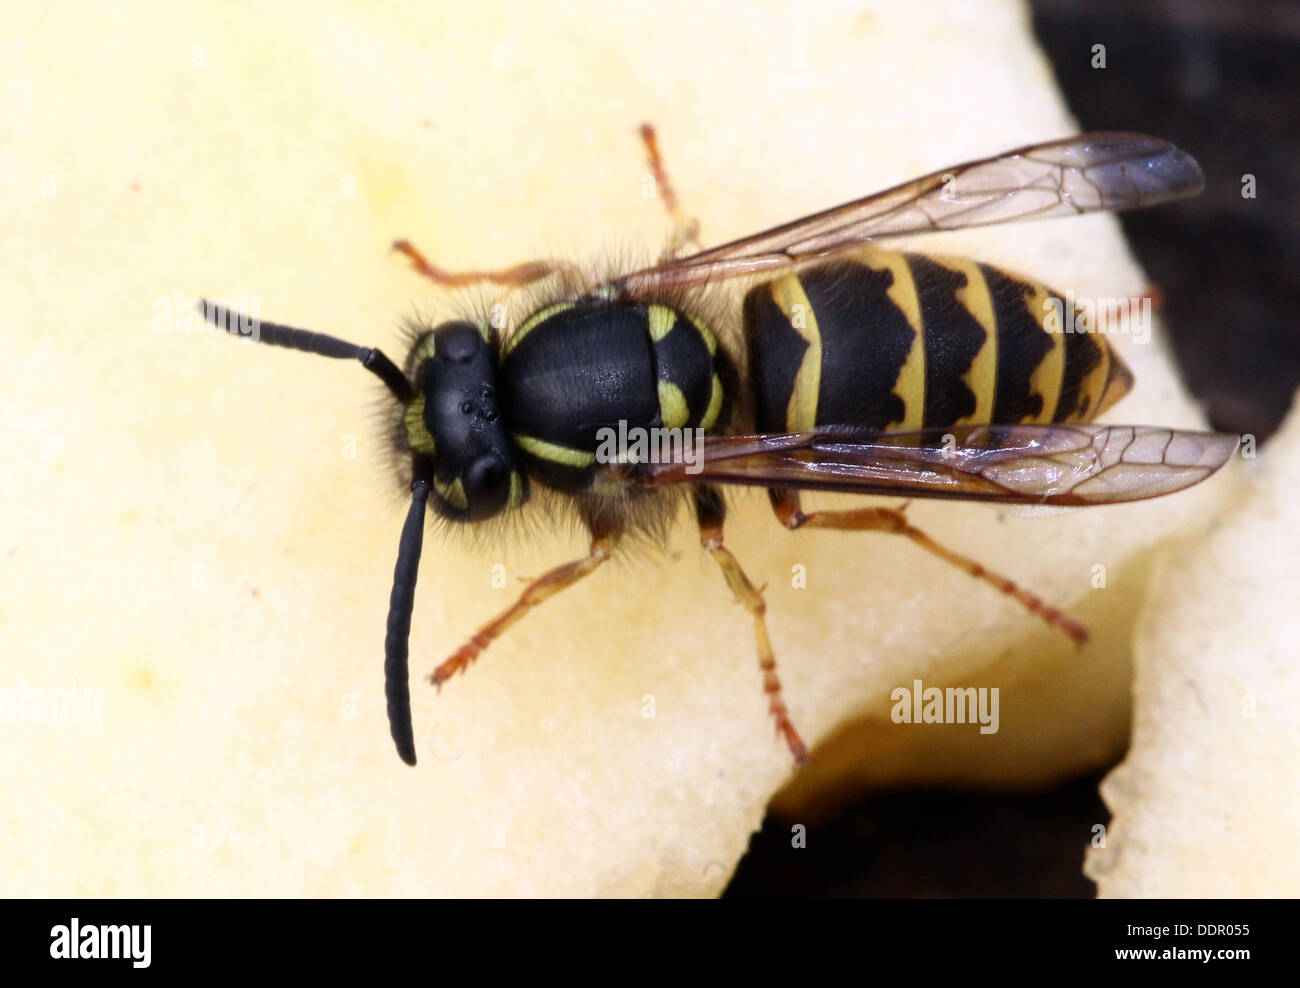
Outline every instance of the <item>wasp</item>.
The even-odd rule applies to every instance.
[[[398,546],[385,638],[386,701],[392,737],[402,761],[416,764],[409,686],[409,637],[418,567],[428,515],[481,530],[542,500],[571,509],[590,534],[590,553],[531,580],[515,603],[484,625],[428,678],[439,688],[528,612],[600,568],[628,535],[662,535],[685,500],[694,511],[701,543],[754,623],[759,666],[771,716],[797,763],[808,754],[783,700],[761,594],[724,542],[725,487],[763,486],[783,527],[896,533],[1003,592],[1080,644],[1087,629],[1021,586],[939,543],[910,523],[902,509],[876,506],[804,512],[801,491],[960,499],[1012,504],[1099,505],[1162,496],[1200,482],[1228,461],[1238,442],[1233,434],[1093,423],[1132,387],[1133,376],[1103,334],[1051,325],[1055,293],[1035,280],[971,259],[892,250],[881,239],[1013,221],[1152,206],[1199,193],[1204,179],[1194,159],[1164,140],[1132,133],[1096,132],[1033,145],[952,167],[721,246],[704,249],[669,184],[651,127],[641,136],[675,228],[669,247],[655,264],[612,276],[594,277],[563,261],[539,260],[491,271],[449,272],[432,264],[406,240],[393,244],[419,272],[444,287],[484,283],[535,292],[521,317],[503,326],[486,315],[415,327],[402,368],[377,349],[274,323],[253,324],[262,343],[358,362],[384,383],[392,411],[391,434],[399,461],[409,468],[410,503]],[[657,457],[607,441],[617,434],[697,436]],[[205,300],[201,314],[228,333],[240,324],[236,312]],[[736,278],[745,290],[738,307],[722,288]]]

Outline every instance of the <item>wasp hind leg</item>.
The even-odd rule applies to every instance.
[[[698,249],[704,249],[699,237],[700,225],[699,220],[686,214],[678,201],[675,190],[668,176],[659,148],[655,128],[650,123],[642,123],[639,133],[646,150],[647,159],[656,192],[661,199],[673,224],[673,232],[663,260],[673,260],[689,245],[693,244]]]
[[[817,511],[807,514],[802,511],[798,492],[786,489],[770,489],[769,494],[777,517],[785,527],[791,530],[807,527],[851,531],[884,531],[902,535],[933,554],[971,575],[992,585],[1080,645],[1088,641],[1090,635],[1084,626],[1009,579],[987,569],[978,562],[950,550],[908,522],[902,511],[885,508],[869,508],[840,511]]]
[[[611,557],[619,538],[617,531],[601,533],[593,531],[593,540],[588,556],[557,567],[529,583],[516,602],[483,626],[455,653],[438,667],[429,678],[434,685],[439,687],[458,672],[462,672],[496,639],[528,612],[556,594],[590,574]]]
[[[723,530],[725,506],[717,489],[700,485],[694,493],[702,545],[717,562],[735,598],[754,618],[760,669],[763,675],[763,688],[769,699],[769,708],[779,734],[783,735],[797,764],[807,762],[807,748],[789,718],[776,669],[776,664],[765,620],[766,605],[761,593],[752,584],[731,552],[724,547]]]

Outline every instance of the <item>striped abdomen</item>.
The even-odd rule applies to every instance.
[[[744,298],[744,320],[750,355],[759,432],[803,431],[818,425],[860,425],[897,431],[964,424],[1087,421],[1118,400],[1130,387],[1132,375],[1099,334],[1048,331],[1049,299],[1062,297],[1038,283],[972,260],[870,249],[853,258],[814,266],[755,287]]]

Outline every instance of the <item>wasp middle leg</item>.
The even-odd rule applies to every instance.
[[[528,584],[516,602],[483,626],[447,660],[440,664],[429,678],[434,685],[439,687],[459,671],[463,672],[491,643],[528,612],[559,592],[590,574],[611,557],[619,538],[619,532],[594,532],[591,548],[587,557],[556,567]]]
[[[702,545],[716,560],[735,598],[754,618],[760,668],[763,675],[763,688],[769,699],[769,710],[775,721],[777,731],[784,736],[797,763],[802,764],[807,761],[807,748],[791,722],[783,699],[774,656],[765,620],[766,604],[759,590],[754,587],[731,552],[723,544],[723,525],[725,518],[725,504],[715,488],[701,485],[695,490],[695,503]]]
[[[933,554],[975,577],[988,583],[1009,596],[1080,645],[1088,641],[1089,633],[1083,625],[1007,578],[989,570],[979,563],[944,546],[908,522],[902,511],[886,508],[868,508],[838,511],[817,511],[807,514],[802,511],[798,491],[777,488],[768,491],[778,520],[790,530],[806,527],[859,531],[881,531],[903,535]]]

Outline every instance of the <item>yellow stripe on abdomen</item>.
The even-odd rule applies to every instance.
[[[796,333],[809,344],[797,373],[787,407],[785,423],[787,431],[800,432],[809,430],[815,427],[821,381],[822,347],[816,316],[802,284],[796,275],[787,275],[773,282],[770,287],[772,299]]]
[[[985,333],[985,341],[971,362],[969,370],[962,378],[975,397],[975,409],[973,413],[958,420],[955,425],[984,424],[991,422],[995,402],[998,358],[998,334],[992,299],[986,282],[976,263],[967,259],[943,256],[931,258],[941,265],[966,276],[966,285],[955,292],[956,300],[976,321]]]
[[[859,262],[876,271],[888,270],[894,277],[886,294],[903,315],[915,334],[905,361],[899,370],[893,392],[903,403],[904,412],[902,419],[889,423],[889,428],[904,431],[920,429],[924,422],[925,400],[925,346],[923,321],[917,289],[906,255],[900,252],[869,250],[857,256]]]
[[[1054,421],[1061,393],[1066,357],[1066,336],[1062,331],[1050,331],[1045,323],[1050,312],[1049,299],[1058,298],[1039,282],[1028,282],[1031,290],[1026,296],[1026,305],[1029,311],[1049,335],[1052,347],[1033,371],[1030,378],[1030,390],[1042,398],[1042,410],[1038,417],[1026,420],[1035,423],[1049,423]]]

